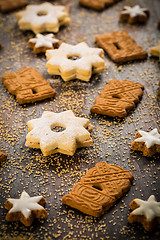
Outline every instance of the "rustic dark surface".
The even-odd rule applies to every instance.
[[[159,178],[160,174],[160,156],[156,155],[151,158],[143,157],[141,153],[131,151],[130,146],[134,138],[135,133],[140,129],[147,131],[157,127],[160,131],[159,102],[157,94],[160,77],[160,65],[157,59],[150,56],[145,61],[136,61],[121,65],[114,64],[105,53],[106,71],[93,76],[88,83],[76,80],[65,83],[61,78],[48,75],[46,65],[46,59],[43,54],[36,56],[26,43],[34,35],[31,31],[24,32],[19,30],[14,12],[6,15],[0,14],[0,42],[3,46],[0,50],[0,75],[9,70],[17,72],[22,67],[32,66],[39,70],[46,79],[50,80],[52,86],[57,92],[56,98],[20,107],[14,96],[8,93],[0,80],[0,149],[8,155],[6,162],[1,164],[0,169],[0,239],[109,239],[148,239],[156,240],[160,239],[160,230],[158,226],[152,233],[148,233],[138,224],[130,224],[127,219],[130,210],[129,203],[135,198],[141,198],[145,201],[153,193],[160,202]],[[63,4],[68,6],[72,21],[68,26],[62,27],[56,37],[67,43],[74,44],[85,40],[91,48],[95,46],[94,35],[117,30],[126,30],[148,53],[150,48],[157,45],[160,38],[160,32],[157,27],[159,17],[160,0],[148,1],[142,0],[122,1],[101,12],[90,10],[79,6],[77,1],[62,0],[53,2],[57,4]],[[116,164],[132,172],[135,178],[129,192],[122,197],[109,211],[99,218],[94,218],[64,205],[61,201],[62,196],[67,193],[86,171],[100,161],[107,161],[107,163]],[[60,112],[71,108],[76,115],[89,118],[94,127],[91,135],[93,139],[93,146],[77,150],[76,154],[72,157],[58,154],[47,157],[43,157],[40,150],[35,150],[25,147],[25,139],[27,132],[26,122],[33,118],[40,117],[44,110]],[[109,80],[114,78],[130,80],[141,83],[145,86],[143,97],[134,110],[124,119],[112,118],[105,116],[99,116],[91,115],[89,110],[98,94]],[[18,199],[24,188],[30,196],[42,194],[47,200],[46,208],[49,216],[46,220],[35,220],[32,226],[27,228],[20,223],[6,223],[5,218],[7,211],[4,207],[4,203],[10,197]],[[134,5],[137,3],[150,9],[150,17],[146,25],[119,24],[119,13],[124,5]],[[42,3],[36,0],[29,3]]]

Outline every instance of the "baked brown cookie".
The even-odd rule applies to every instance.
[[[139,83],[135,83],[131,81],[113,79],[105,86],[99,96],[96,98],[95,103],[91,108],[89,112],[94,113],[106,115],[114,117],[118,116],[119,117],[126,117],[129,111],[135,107],[135,103],[139,102],[143,94],[143,89],[144,89],[143,85]]]
[[[116,32],[108,33],[96,36],[96,41],[98,45],[99,46],[103,48],[114,62],[118,63],[121,62],[125,62],[134,60],[139,59],[143,59],[147,58],[148,54],[147,52],[143,50],[141,46],[137,45],[136,41],[132,39],[128,33],[129,32],[123,31],[121,32]]]
[[[23,104],[43,100],[47,98],[54,97],[56,93],[55,91],[50,85],[43,77],[42,74],[32,67],[27,67],[20,70],[16,73],[11,71],[7,72],[2,75],[2,80],[5,86],[11,94],[15,95],[19,103],[19,104]]]
[[[157,202],[155,196],[153,195],[151,195],[146,202],[140,199],[135,199],[131,202],[129,206],[133,210],[130,214],[128,218],[128,221],[131,223],[136,222],[141,223],[146,231],[152,231],[156,226],[156,225],[160,224],[160,202]]]
[[[85,175],[81,178],[80,182],[75,184],[72,189],[70,193],[62,197],[62,202],[68,205],[79,210],[84,213],[95,217],[99,217],[112,206],[114,205],[117,200],[122,196],[124,192],[128,191],[131,185],[132,179],[133,181],[133,176],[131,172],[127,171],[120,167],[115,165],[110,164],[110,165],[105,162],[99,162],[92,168],[87,171]]]
[[[122,0],[79,0],[79,4],[85,7],[92,8],[92,9],[100,11],[106,8],[107,7],[108,7]]]
[[[124,6],[121,13],[120,14],[120,21],[123,22],[127,22],[131,24],[142,23],[146,23],[149,17],[149,9],[145,8],[142,8],[138,5],[133,6],[135,7],[125,6]]]
[[[26,0],[0,0],[0,12],[5,13],[13,11],[26,6],[28,3]]]
[[[160,95],[160,80],[159,83],[158,95]]]
[[[35,218],[45,218],[47,217],[47,213],[45,209],[42,207],[45,205],[46,201],[44,197],[42,196],[31,197],[24,191],[23,191],[20,198],[18,199],[8,199],[5,204],[5,208],[9,211],[6,216],[6,220],[9,221],[20,221],[26,226],[30,226]]]
[[[6,160],[7,159],[7,155],[1,151],[0,152],[0,162],[2,162]]]
[[[139,130],[136,134],[135,136],[135,140],[133,142],[131,146],[131,149],[137,151],[142,151],[144,156],[146,156],[150,157],[157,153],[160,153],[160,134],[158,132],[157,128],[154,128],[152,131],[148,132],[143,131]]]

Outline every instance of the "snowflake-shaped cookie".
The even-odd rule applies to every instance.
[[[39,33],[40,34],[37,34],[35,38],[31,38],[28,42],[29,46],[32,48],[33,48],[34,53],[35,53],[38,54],[36,53],[46,52],[46,50],[51,49],[53,49],[59,46],[60,44],[59,40],[54,37],[54,34],[50,33],[52,34],[43,35]]]
[[[92,142],[89,131],[92,131],[92,127],[90,124],[88,119],[83,118],[75,117],[74,113],[70,110],[59,113],[57,113],[46,111],[42,114],[42,117],[28,121],[27,124],[29,128],[29,132],[26,137],[26,146],[34,148],[40,148],[42,152],[45,156],[58,152],[69,155],[74,155],[76,148],[89,146],[93,143]]]
[[[145,23],[147,20],[149,16],[149,10],[146,8],[142,8],[138,5],[133,6],[135,7],[125,6],[124,6],[122,11],[120,15],[120,21],[125,22],[127,22],[131,24],[136,23]]]
[[[63,6],[55,6],[50,3],[46,2],[38,5],[28,5],[25,10],[18,12],[16,15],[20,29],[25,30],[32,30],[35,34],[45,32],[58,32],[60,26],[70,22],[66,8]]]
[[[136,222],[140,222],[147,231],[153,230],[156,224],[160,223],[160,202],[157,202],[154,195],[151,195],[146,202],[140,199],[134,199],[130,204],[130,208],[133,210],[128,219],[131,223]]]
[[[156,46],[150,49],[151,56],[152,55],[158,57],[159,57],[159,62],[160,60],[160,40],[158,46]]]
[[[153,130],[149,132],[141,131],[141,130],[136,133],[135,139],[131,146],[131,149],[139,151],[142,151],[144,156],[151,156],[157,152],[160,152],[160,134],[158,132],[157,128],[154,128]]]
[[[86,43],[82,42],[76,45],[72,45],[64,43],[63,42],[59,48],[60,49],[52,50],[47,50],[46,52],[48,72],[50,74],[61,75],[64,81],[68,81],[76,78],[80,79],[84,81],[88,81],[91,77],[92,73],[96,73],[104,70],[105,66],[104,61],[104,53],[102,49],[98,48],[90,48]]]
[[[43,218],[47,217],[47,213],[45,209],[42,207],[46,202],[45,198],[42,196],[30,197],[24,190],[21,195],[20,199],[13,199],[11,198],[6,201],[5,206],[8,211],[9,209],[9,211],[6,216],[6,220],[9,221],[21,221],[24,225],[29,226],[31,225],[35,217],[36,218]]]

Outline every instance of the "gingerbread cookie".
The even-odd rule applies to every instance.
[[[42,207],[45,205],[46,201],[44,197],[42,196],[31,197],[24,191],[23,191],[20,198],[18,199],[14,199],[10,198],[6,201],[5,206],[6,209],[9,210],[9,211],[6,216],[6,220],[9,221],[18,221],[22,222],[25,226],[30,226],[35,218],[45,218],[47,217],[47,213],[45,209]]]
[[[26,6],[28,3],[26,0],[0,0],[0,12],[5,13],[7,13],[18,9]]]
[[[139,102],[143,94],[143,91],[141,91],[145,88],[139,83],[135,83],[131,81],[113,79],[105,86],[99,96],[96,98],[95,103],[91,108],[89,112],[94,113],[106,115],[114,117],[116,116],[121,117],[126,117],[129,111],[135,107],[135,103]]]
[[[41,34],[37,34],[35,38],[31,38],[28,42],[29,46],[32,48],[33,48],[34,53],[36,54],[44,52],[46,52],[46,50],[57,48],[59,47],[60,43],[60,41],[59,40],[55,38],[54,34],[50,33],[52,34],[43,35]]]
[[[136,222],[141,223],[146,231],[152,231],[156,226],[156,225],[160,224],[160,202],[157,202],[155,196],[153,195],[151,195],[146,202],[140,199],[135,199],[131,202],[129,206],[133,210],[130,215],[129,214],[128,221],[131,223]]]
[[[133,6],[135,7],[125,6],[124,5],[122,12],[120,14],[120,21],[123,22],[127,22],[131,24],[140,23],[146,23],[149,17],[149,9],[145,8],[142,8],[138,5]]]
[[[59,31],[59,27],[70,22],[70,18],[68,17],[68,13],[66,8],[63,6],[54,5],[48,2],[47,2],[37,5],[28,5],[25,10],[21,11],[16,14],[18,21],[19,28],[23,30],[32,30],[35,34],[45,32],[57,32]]]
[[[59,48],[60,49],[51,50],[47,50],[46,52],[48,72],[50,74],[61,75],[64,81],[68,81],[77,78],[84,81],[88,81],[91,77],[92,73],[96,73],[104,70],[105,66],[104,57],[104,53],[102,49],[98,48],[90,48],[86,43],[82,42],[76,45],[72,45],[64,43],[63,42]]]
[[[108,7],[120,1],[121,0],[79,0],[79,4],[85,7],[92,8],[92,9],[100,11],[106,8],[107,7]]]
[[[154,56],[159,57],[159,62],[160,60],[160,41],[158,45],[159,46],[156,46],[150,49],[150,54]]]
[[[19,103],[19,104],[23,104],[33,102],[39,101],[47,98],[54,97],[56,93],[54,89],[52,89],[50,85],[43,77],[40,72],[38,72],[35,68],[31,67],[27,67],[20,70],[16,73],[10,71],[3,74],[2,76],[2,80],[5,86],[11,94],[15,95]]]
[[[132,150],[141,151],[142,151],[144,156],[148,156],[148,157],[152,156],[156,153],[160,153],[160,134],[158,132],[157,128],[154,128],[153,130],[149,132],[141,131],[141,130],[136,133],[135,138],[135,139],[132,144],[131,147]]]
[[[98,45],[99,46],[103,48],[114,62],[118,63],[121,62],[125,62],[134,60],[139,59],[143,59],[147,58],[148,55],[146,51],[145,51],[138,45],[137,45],[136,41],[131,38],[129,34],[125,31],[121,31],[123,32],[116,32],[108,33],[96,36],[96,41]]]
[[[105,162],[99,162],[92,168],[87,171],[85,175],[81,178],[80,182],[75,184],[72,189],[70,193],[62,197],[62,202],[72,207],[77,209],[86,214],[91,215],[95,217],[99,217],[112,206],[114,205],[117,200],[122,196],[124,192],[128,191],[131,185],[131,181],[133,180],[133,176],[131,172],[127,171],[120,167],[115,165],[110,164],[110,165]]]
[[[1,151],[0,152],[0,162],[2,162],[6,160],[7,159],[7,155]]]
[[[58,152],[73,156],[77,148],[89,146],[92,144],[92,140],[90,136],[90,131],[92,131],[92,125],[90,124],[88,119],[83,118],[75,117],[74,113],[70,110],[59,113],[56,113],[48,111],[45,111],[40,118],[33,119],[27,122],[29,128],[29,132],[26,137],[26,146],[33,148],[40,148],[44,156],[50,155]]]

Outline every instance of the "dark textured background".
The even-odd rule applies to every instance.
[[[145,200],[153,193],[160,202],[159,178],[160,174],[160,158],[158,154],[151,158],[143,157],[141,153],[131,151],[130,146],[137,130],[142,129],[146,131],[157,127],[160,131],[159,112],[159,100],[157,96],[158,84],[160,80],[160,66],[157,59],[150,56],[145,61],[136,61],[121,65],[115,65],[105,53],[106,71],[101,74],[94,75],[88,83],[76,80],[65,83],[61,78],[48,75],[46,65],[46,60],[43,54],[36,56],[28,46],[27,41],[35,35],[31,32],[22,32],[18,27],[15,13],[0,15],[0,41],[4,47],[0,50],[0,75],[9,70],[17,72],[21,67],[33,66],[41,72],[46,79],[50,80],[52,86],[57,92],[56,98],[20,107],[14,96],[8,93],[0,80],[0,147],[8,156],[7,161],[0,166],[0,239],[93,239],[145,239],[160,239],[160,228],[156,228],[152,233],[146,233],[139,224],[130,224],[127,219],[130,210],[129,203],[135,198],[141,198]],[[77,1],[62,0],[60,1],[49,1],[68,6],[72,21],[68,26],[62,27],[56,37],[67,43],[75,44],[85,40],[91,48],[95,46],[94,35],[119,30],[127,30],[130,34],[148,53],[150,48],[157,45],[160,38],[160,32],[157,28],[157,23],[159,18],[160,0],[123,1],[101,12],[98,12],[80,7]],[[96,219],[64,205],[61,201],[62,196],[70,191],[75,182],[78,182],[87,169],[92,168],[98,161],[106,161],[110,164],[116,164],[127,170],[131,170],[135,179],[128,193],[123,196],[112,208],[101,217]],[[93,147],[78,149],[73,157],[58,154],[47,157],[43,157],[40,150],[35,150],[25,147],[25,139],[27,132],[26,122],[33,118],[40,117],[44,110],[60,112],[71,108],[76,115],[89,118],[94,127],[91,135],[93,139]],[[145,88],[142,99],[133,111],[124,119],[112,118],[105,116],[99,116],[91,115],[89,110],[98,94],[109,80],[114,78],[131,80],[142,83]],[[24,188],[30,196],[42,194],[47,200],[46,208],[49,216],[46,220],[35,220],[31,227],[27,228],[20,223],[6,223],[5,218],[7,211],[4,207],[4,202],[10,197],[18,199]],[[139,26],[137,25],[119,24],[119,13],[124,5],[133,5],[137,3],[150,9],[150,18],[146,25]],[[40,3],[44,1],[34,0],[29,3]]]

